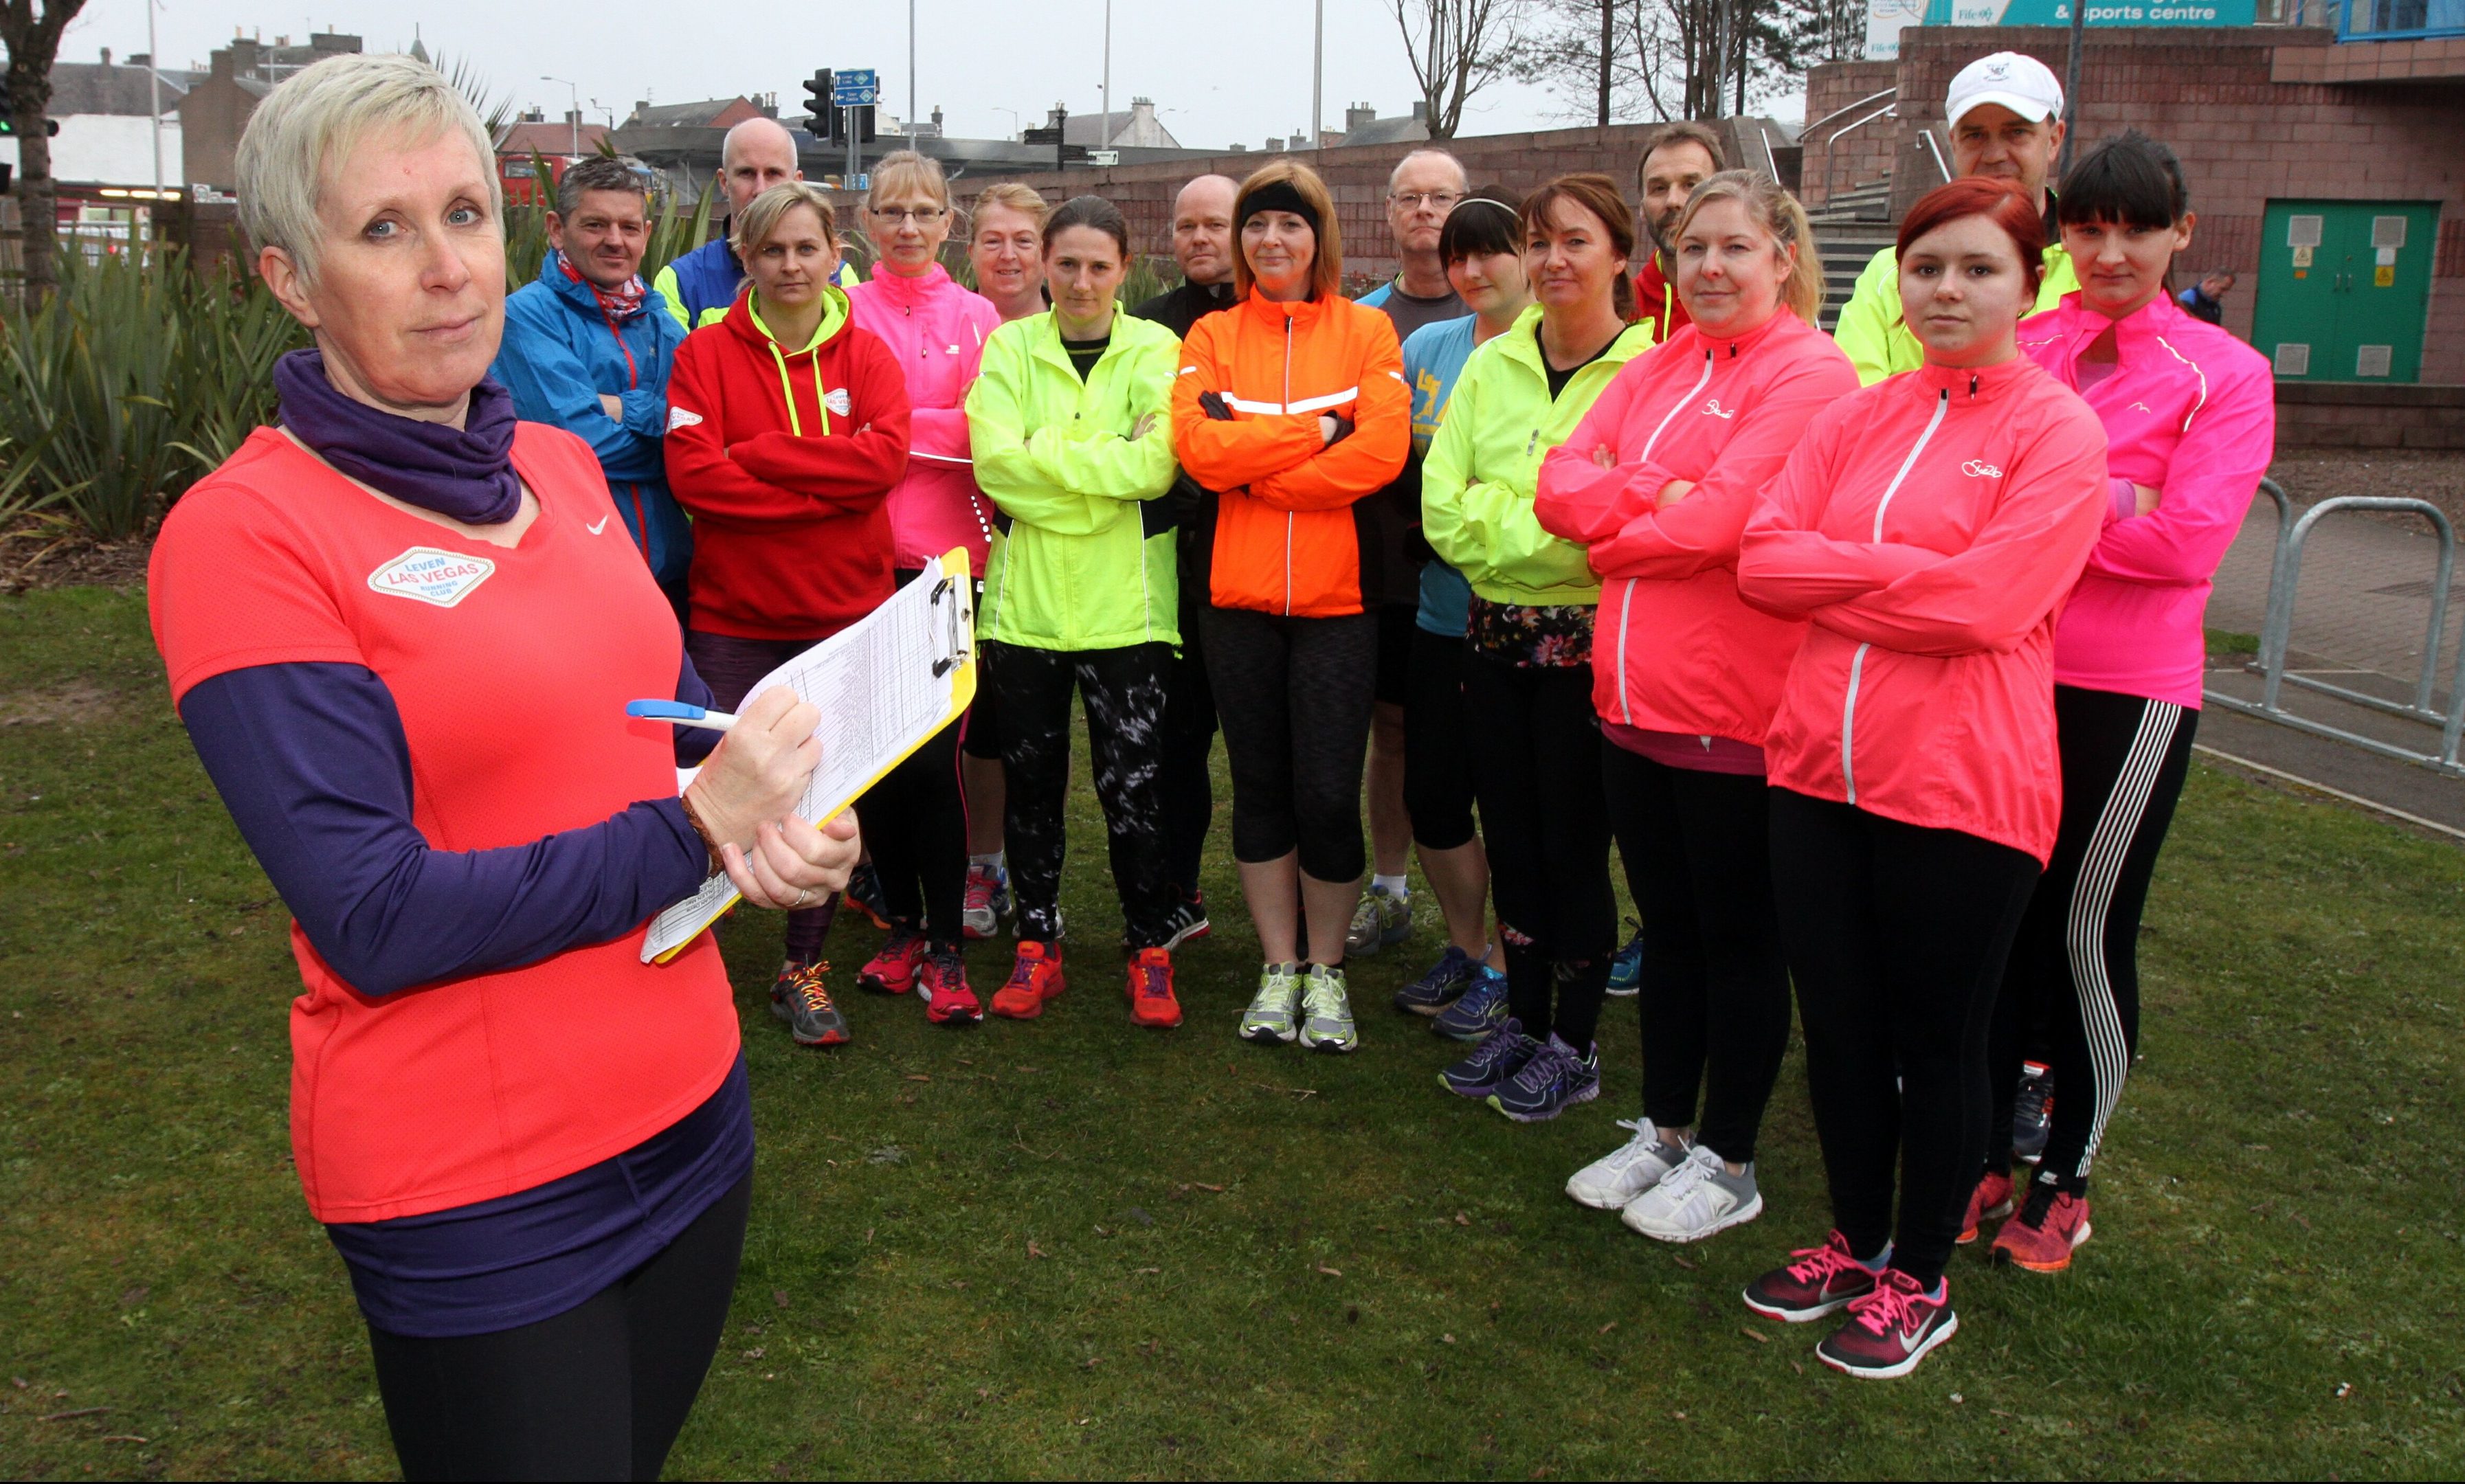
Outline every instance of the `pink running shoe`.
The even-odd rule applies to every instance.
[[[984,1008],[966,980],[963,957],[954,947],[939,947],[929,952],[918,976],[917,990],[924,1004],[927,1022],[937,1025],[960,1027],[973,1026],[983,1020]]]
[[[2040,1207],[2039,1191],[2033,1191],[2021,1216],[2005,1224],[1991,1247],[1990,1259],[2040,1274],[2060,1274],[2070,1266],[2074,1251],[2092,1235],[2089,1202],[2083,1197],[2057,1191]]]
[[[1816,1346],[1817,1358],[1830,1366],[1859,1379],[1892,1379],[1912,1372],[1924,1356],[1957,1332],[1958,1320],[1949,1304],[1947,1282],[1940,1278],[1931,1296],[1910,1275],[1895,1268],[1885,1270],[1872,1293],[1849,1304],[1849,1320]]]
[[[922,934],[908,928],[896,926],[891,929],[880,949],[859,970],[858,986],[868,992],[882,994],[904,994],[914,988],[926,955],[927,943]]]
[[[1757,1277],[1743,1292],[1743,1302],[1756,1313],[1789,1323],[1808,1322],[1832,1313],[1874,1291],[1877,1275],[1853,1257],[1847,1238],[1835,1229],[1821,1247],[1791,1251],[1792,1263]]]
[[[1984,1175],[1970,1197],[1962,1229],[1956,1240],[1957,1245],[1967,1245],[1976,1242],[1983,1221],[2001,1219],[2011,1215],[2013,1187],[2009,1172],[1997,1170]]]

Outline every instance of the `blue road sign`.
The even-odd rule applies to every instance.
[[[877,104],[878,82],[876,69],[849,69],[834,72],[833,76],[833,104],[839,107],[870,106]]]

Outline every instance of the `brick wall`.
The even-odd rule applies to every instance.
[[[2283,383],[2276,388],[2276,443],[2279,448],[2338,447],[2465,450],[2465,387]]]
[[[1895,120],[1887,116],[1858,125],[1858,122],[1889,100],[1854,107],[1859,101],[1897,85],[1899,63],[1892,61],[1854,61],[1820,66],[1810,73],[1801,194],[1809,208],[1821,208],[1831,193],[1879,179],[1888,173],[1898,142]]]
[[[2457,236],[2465,201],[2465,85],[2451,81],[2343,86],[2274,80],[2311,70],[2277,60],[2282,52],[2331,45],[2331,33],[2317,29],[2118,29],[2090,31],[2081,62],[2080,122],[2084,144],[2136,125],[2169,144],[2183,159],[2200,224],[2186,267],[2231,269],[2244,277],[2227,304],[2227,327],[2243,337],[2251,333],[2262,214],[2271,199],[2436,200],[2443,214],[2421,371],[2424,383],[2465,384],[2465,242]],[[1950,78],[1965,62],[1991,51],[2013,50],[2036,56],[2060,74],[2066,63],[2067,31],[2055,28],[1912,28],[1904,33],[1897,72],[1900,101],[1896,128],[1904,142],[1942,118],[1942,100]],[[1810,82],[1853,99],[1861,79],[1825,76],[1861,62],[1816,69]],[[1809,140],[1804,169],[1810,183],[1825,174],[1824,143]]]

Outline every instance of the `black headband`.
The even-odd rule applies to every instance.
[[[1259,188],[1243,200],[1235,227],[1236,233],[1246,226],[1247,221],[1263,210],[1277,210],[1289,212],[1303,218],[1315,236],[1321,233],[1321,223],[1318,211],[1289,180],[1277,180]]]

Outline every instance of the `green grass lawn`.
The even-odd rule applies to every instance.
[[[1812,1362],[1816,1332],[1757,1320],[1736,1299],[1743,1281],[1828,1226],[1799,1064],[1792,1055],[1766,1131],[1764,1219],[1692,1251],[1652,1245],[1560,1193],[1566,1173],[1621,1140],[1639,1095],[1634,1014],[1610,1007],[1603,1099],[1549,1124],[1521,1128],[1437,1090],[1448,1048],[1386,1002],[1438,937],[1355,966],[1365,1047],[1348,1060],[1249,1048],[1231,1035],[1255,966],[1220,835],[1209,884],[1218,933],[1181,954],[1182,1030],[1135,1031],[1120,996],[1114,907],[1081,762],[1068,897],[1075,986],[1039,1023],[937,1030],[911,1002],[851,998],[856,1043],[830,1053],[794,1049],[765,1008],[777,921],[748,911],[724,928],[755,1082],[761,1164],[744,1276],[719,1361],[671,1464],[677,1474],[1743,1475],[2454,1475],[2465,1470],[2457,1011],[2465,987],[2465,853],[2359,815],[2195,768],[2145,927],[2146,1045],[2096,1186],[2098,1238],[2063,1278],[1997,1272],[1965,1251],[1951,1270],[1963,1332],[1907,1382],[1860,1384]],[[342,1264],[305,1211],[287,1159],[287,916],[239,843],[167,707],[139,593],[78,588],[0,600],[0,1476],[389,1475],[394,1466]],[[848,979],[875,935],[841,925],[833,952]],[[979,949],[973,973],[988,990],[1007,954]]]

